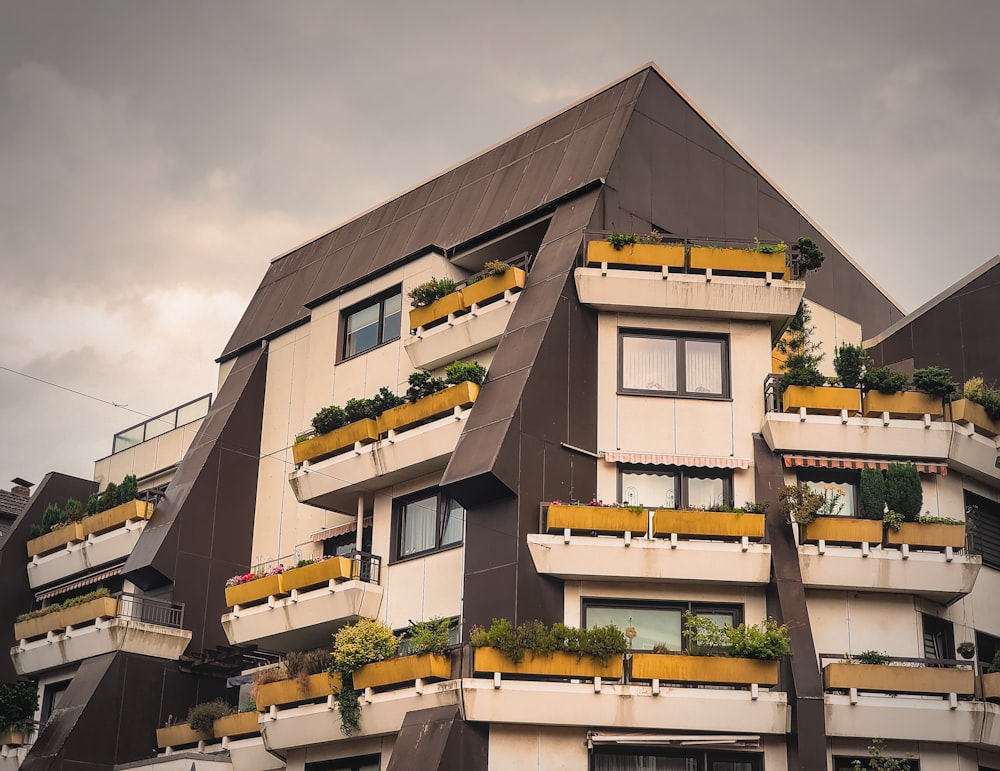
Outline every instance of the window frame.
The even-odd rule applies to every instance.
[[[696,760],[698,771],[711,771],[714,763],[727,762],[735,762],[750,763],[754,771],[762,771],[764,759],[762,752],[737,752],[725,749],[689,748],[684,749],[667,747],[651,746],[617,745],[619,746],[595,747],[590,750],[588,764],[589,769],[595,769],[595,757],[605,755],[624,757],[638,756],[665,758],[691,759]]]
[[[463,546],[465,538],[465,522],[462,523],[461,535],[457,541],[442,544],[446,523],[446,518],[452,498],[442,493],[438,487],[432,487],[392,499],[392,543],[390,564],[424,557]],[[403,554],[403,539],[404,533],[403,522],[404,510],[407,505],[434,496],[436,500],[435,545],[430,548]],[[464,513],[465,508],[461,507]]]
[[[633,395],[721,401],[731,401],[732,397],[729,335],[721,334],[626,328],[618,328],[617,394],[622,395]],[[675,369],[677,389],[673,391],[629,388],[624,387],[624,342],[626,338],[641,338],[673,340],[677,342]],[[687,341],[698,342],[716,342],[721,344],[721,371],[722,393],[718,394],[690,391],[686,389],[686,360],[685,349]]]
[[[860,518],[860,470],[854,469],[812,468],[800,467],[796,469],[796,483],[800,484],[806,482],[834,484],[850,484],[852,488],[851,510],[853,514],[839,514],[835,516],[847,519],[852,518]]]
[[[688,638],[683,635],[683,612],[689,611],[696,615],[731,615],[732,625],[737,626],[744,622],[745,606],[739,603],[725,603],[682,600],[655,600],[607,597],[582,596],[580,602],[580,613],[581,627],[587,629],[587,608],[612,608],[648,610],[677,611],[681,613],[681,653],[688,651]],[[652,649],[635,649],[645,653]]]
[[[337,364],[355,359],[387,344],[401,339],[403,327],[403,315],[402,288],[401,284],[383,291],[341,310],[339,322]],[[377,335],[378,343],[362,351],[347,355],[348,340],[347,325],[348,318],[373,306],[379,306]],[[398,295],[400,299],[400,320],[399,331],[395,337],[385,339],[385,302]]]
[[[639,464],[619,464],[617,476],[617,488],[618,500],[627,503],[624,498],[624,484],[623,475],[627,473],[638,473],[642,474],[674,477],[674,490],[675,510],[689,510],[690,493],[687,481],[691,478],[700,478],[721,479],[723,483],[724,506],[732,507],[734,503],[733,470],[696,467],[643,465]],[[648,508],[667,508],[660,506],[648,506]],[[644,502],[639,502],[643,507],[648,505]]]

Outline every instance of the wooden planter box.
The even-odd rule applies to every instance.
[[[0,732],[0,746],[22,746],[30,743],[30,732],[22,731],[9,730]]]
[[[602,534],[619,535],[630,532],[636,535],[646,535],[648,528],[648,511],[632,512],[625,508],[550,504],[547,509],[546,522],[546,530],[550,533],[561,533],[566,529],[587,533],[594,532]]]
[[[261,578],[231,587],[226,587],[225,592],[227,605],[231,607],[238,605],[248,605],[258,602],[267,600],[271,595],[283,595],[280,584],[280,574]]]
[[[258,710],[263,710],[273,705],[279,706],[322,698],[339,692],[341,683],[339,674],[318,673],[307,677],[304,682],[297,678],[273,682],[260,685],[257,690],[256,703]]]
[[[882,543],[883,523],[879,520],[874,520],[845,517],[818,517],[814,521],[804,528],[805,533],[802,539],[805,542],[815,542],[822,540],[832,543],[857,544],[864,542],[878,544]]]
[[[112,597],[105,597],[92,600],[82,604],[50,613],[42,616],[15,623],[14,628],[15,639],[29,639],[45,635],[50,631],[62,630],[69,626],[75,626],[101,618],[111,618],[116,616],[117,610],[117,599]]]
[[[809,412],[819,414],[838,415],[842,410],[846,410],[850,413],[857,413],[861,404],[861,393],[859,389],[820,386],[816,387],[792,385],[786,388],[782,395],[783,411],[788,412],[794,412],[804,407]]]
[[[421,327],[425,327],[436,321],[447,318],[449,314],[460,312],[466,308],[461,291],[455,291],[424,307],[414,308],[409,311],[409,326],[411,330]]]
[[[69,543],[78,543],[86,539],[80,522],[71,523],[48,533],[28,541],[26,545],[28,557],[41,556],[59,550]]]
[[[989,417],[982,405],[967,399],[962,399],[950,403],[949,420],[965,425],[971,425],[977,433],[992,438],[1000,435],[1000,420],[994,420]]]
[[[897,546],[905,544],[912,546],[965,548],[966,542],[966,525],[960,524],[915,523],[907,522],[902,524],[898,531],[886,527],[885,544],[893,546]]]
[[[401,430],[450,413],[457,407],[467,407],[475,402],[479,392],[479,386],[469,381],[466,381],[420,399],[416,402],[404,404],[387,410],[380,415],[377,421],[378,431],[381,433],[390,430]]]
[[[524,270],[517,268],[511,268],[502,275],[486,277],[460,290],[464,307],[470,308],[474,305],[482,305],[502,295],[509,290],[525,288],[526,275]]]
[[[973,694],[975,682],[974,673],[971,669],[899,666],[846,663],[830,663],[823,668],[824,688],[829,689],[846,689],[853,688],[870,691],[922,694]]]
[[[940,397],[933,396],[915,391],[898,392],[891,394],[886,394],[876,391],[870,391],[864,396],[862,411],[865,417],[879,416],[884,412],[889,413],[892,417],[908,419],[920,419],[925,414],[935,417],[943,415],[943,403]]]
[[[779,661],[718,657],[644,653],[634,653],[632,657],[631,677],[635,680],[647,680],[656,679],[674,682],[751,685],[755,684],[772,686],[777,684]]]
[[[374,441],[378,436],[376,421],[371,419],[363,419],[321,435],[292,445],[293,459],[296,464],[306,461],[318,461],[332,456],[348,448],[352,448],[356,442]]]
[[[762,539],[764,534],[764,514],[658,509],[653,514],[653,536],[668,536],[673,533],[688,537],[714,537],[737,538],[746,537],[756,540]]]
[[[559,652],[543,657],[537,657],[528,652],[520,663],[514,663],[497,650],[487,647],[475,649],[474,662],[474,671],[486,673],[498,672],[506,674],[528,675],[563,678],[588,678],[599,677],[616,680],[623,676],[623,657],[612,658],[605,667],[599,662],[587,657],[579,658],[574,654]]]
[[[431,654],[419,654],[390,659],[365,665],[353,673],[353,681],[356,689],[371,688],[412,682],[419,678],[423,680],[443,680],[451,678],[451,661],[448,656]]]
[[[294,589],[300,590],[306,588],[321,586],[326,586],[330,580],[346,580],[351,578],[351,560],[345,557],[334,557],[327,560],[287,571],[279,576],[279,584],[281,593],[288,594]]]
[[[980,676],[980,683],[981,697],[985,700],[997,702],[1000,701],[1000,672],[984,674]]]
[[[213,728],[213,735],[218,738],[256,735],[260,733],[257,710],[225,716],[214,721]]]
[[[208,740],[212,738],[211,733],[201,733],[193,731],[188,724],[186,723],[172,726],[156,729],[156,738],[158,748],[174,747],[195,744],[203,740]]]
[[[781,252],[770,254],[748,250],[692,246],[690,252],[690,268],[695,269],[706,269],[752,273],[771,273],[780,277],[788,272],[786,252]]]
[[[91,534],[99,534],[119,528],[127,522],[134,520],[148,520],[153,512],[153,504],[144,501],[134,500],[91,516],[84,517],[80,523],[84,536]]]
[[[685,263],[685,250],[683,244],[640,244],[628,245],[617,251],[608,241],[592,241],[588,243],[587,256],[587,264],[599,264],[603,263],[655,267],[683,267]]]

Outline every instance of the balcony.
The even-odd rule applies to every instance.
[[[156,729],[157,745],[163,752],[154,759],[129,765],[130,768],[147,768],[151,771],[174,771],[172,764],[180,764],[175,771],[187,771],[191,768],[221,770],[219,762],[224,762],[228,768],[238,771],[267,771],[284,768],[284,764],[267,752],[260,734],[259,713],[255,711],[234,714],[217,719],[210,734],[200,734],[191,730],[187,723]]]
[[[16,670],[20,675],[37,673],[114,651],[122,651],[172,660],[177,660],[186,648],[192,636],[191,632],[183,629],[183,606],[127,593],[122,593],[114,596],[99,598],[14,624],[14,635],[20,642],[9,651]]]
[[[299,502],[337,511],[351,512],[356,509],[358,491],[370,489],[375,481],[380,488],[443,469],[455,448],[471,407],[478,397],[479,386],[467,381],[417,401],[387,410],[376,421],[375,435],[380,438],[366,445],[359,441],[350,446],[340,448],[333,454],[326,448],[314,455],[314,450],[329,434],[295,445],[295,459],[303,465],[289,475],[289,482]]]
[[[253,643],[263,647],[280,651],[309,649],[329,644],[330,634],[340,627],[361,617],[375,618],[382,600],[383,590],[379,585],[381,559],[374,555],[357,552],[348,557],[337,557],[227,589],[227,601],[233,611],[222,615],[222,625],[231,645]]]
[[[0,731],[0,771],[17,771],[31,747],[31,742],[33,731]]]
[[[153,503],[136,500],[84,518],[78,523],[73,523],[27,542],[30,559],[27,569],[29,583],[32,589],[54,583],[103,565],[124,560],[131,552],[153,511]]]

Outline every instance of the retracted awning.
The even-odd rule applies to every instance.
[[[815,468],[849,469],[858,470],[867,468],[872,469],[887,469],[890,463],[897,462],[891,459],[881,458],[839,457],[802,455],[787,454],[783,458],[784,466],[788,468],[800,467]],[[911,461],[915,465],[919,473],[947,475],[948,468],[945,462]]]
[[[120,565],[115,567],[106,569],[98,572],[60,585],[35,594],[36,601],[40,601],[72,591],[76,589],[97,583],[107,578],[117,576],[122,573],[122,566]]]
[[[345,524],[325,529],[312,534],[309,541],[317,542],[357,531],[357,522],[353,521]],[[363,527],[371,527],[373,523],[373,517],[366,517],[363,521]]]
[[[745,748],[755,748],[759,746],[760,735],[724,734],[687,734],[653,733],[616,734],[593,731],[588,734],[588,743],[589,747],[604,746],[723,746]]]
[[[749,459],[729,456],[711,456],[664,454],[604,450],[603,455],[605,460],[609,462],[616,462],[647,465],[667,465],[691,467],[714,468],[747,469],[750,464]]]

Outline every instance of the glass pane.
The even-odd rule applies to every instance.
[[[688,499],[688,504],[691,508],[700,509],[709,509],[726,504],[724,479],[718,478],[703,478],[691,477],[687,479]]]
[[[628,505],[639,505],[651,508],[676,508],[675,497],[675,476],[671,474],[653,473],[623,472],[621,476],[622,482],[622,502]]]
[[[375,347],[378,343],[379,304],[375,304],[348,316],[346,320],[346,337],[345,356],[352,356]]]
[[[854,484],[850,482],[827,482],[805,481],[805,486],[814,492],[821,494],[827,499],[828,503],[823,512],[823,516],[840,516],[851,517],[855,516],[854,499]]]
[[[144,425],[139,426],[115,435],[113,447],[113,453],[120,452],[143,441],[144,433]]]
[[[698,759],[694,756],[686,757],[665,757],[652,755],[627,753],[615,754],[601,752],[593,756],[592,771],[699,771]]]
[[[711,761],[711,771],[753,771],[756,767],[754,761],[730,760],[724,761]]]
[[[677,388],[676,374],[677,370],[676,341],[668,338],[624,337],[622,341],[622,388],[630,389],[675,392]]]
[[[210,397],[206,397],[190,404],[179,408],[177,412],[177,425],[180,426],[206,416],[209,408],[210,401]]]
[[[677,609],[631,607],[610,607],[588,606],[585,612],[585,623],[588,628],[613,624],[624,632],[630,626],[635,628],[636,634],[631,643],[632,648],[638,650],[651,650],[654,645],[662,644],[672,651],[681,651],[681,611]]]
[[[722,376],[722,341],[704,341],[686,340],[685,345],[685,374],[686,378],[685,389],[687,393],[701,393],[722,395],[723,391]]]
[[[441,544],[443,546],[461,542],[463,537],[463,528],[465,517],[465,510],[461,505],[454,501],[449,501],[445,516],[442,535]]]
[[[146,440],[148,440],[165,433],[175,428],[176,412],[171,412],[166,415],[155,418],[147,422],[146,427]]]
[[[401,295],[397,294],[386,299],[383,304],[383,329],[381,342],[385,342],[399,338],[400,334],[401,314]]]
[[[402,513],[400,554],[403,556],[435,548],[437,513],[437,496],[432,496],[427,498],[410,502],[404,505]]]

